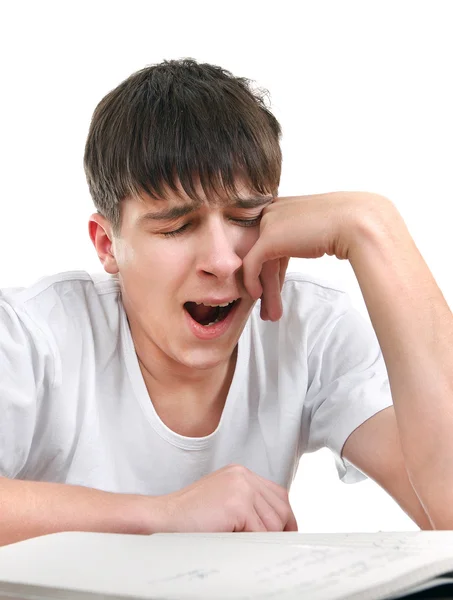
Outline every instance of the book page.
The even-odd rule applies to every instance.
[[[185,534],[196,538],[205,537],[209,539],[217,538],[224,539],[230,539],[233,534],[235,539],[250,542],[285,544],[301,543],[312,546],[316,545],[353,547],[357,548],[377,546],[384,548],[389,547],[397,548],[402,546],[406,549],[422,550],[434,547],[450,547],[453,551],[453,531],[412,531],[408,532],[381,532],[325,533],[308,533],[288,532],[262,533],[197,533]],[[156,537],[165,534],[155,534]]]
[[[0,581],[129,597],[172,599],[227,599],[276,598],[288,600],[306,596],[312,600],[343,599],[381,600],[410,589],[432,577],[453,569],[453,538],[451,532],[416,532],[392,534],[333,534],[328,536],[312,534],[158,534],[151,536],[138,536],[111,534],[94,534],[75,532],[48,536],[0,548]]]

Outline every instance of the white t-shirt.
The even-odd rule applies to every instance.
[[[302,454],[328,446],[336,456],[338,472],[343,481],[352,482],[362,479],[364,475],[339,457],[347,437],[363,422],[392,403],[386,368],[373,327],[353,307],[346,293],[318,279],[297,273],[287,275],[283,290],[283,317],[277,322],[261,321],[257,302],[239,339],[236,369],[218,428],[206,437],[192,438],[179,435],[167,427],[155,412],[140,370],[117,279],[104,273],[92,276],[80,270],[43,278],[28,288],[4,289],[0,294],[0,475],[12,478],[76,484],[116,492],[158,495],[173,492],[230,463],[241,464],[260,475],[289,489]]]

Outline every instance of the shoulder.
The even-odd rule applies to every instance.
[[[304,356],[310,352],[321,335],[326,335],[333,330],[339,319],[351,310],[352,305],[351,298],[344,288],[334,283],[321,278],[299,272],[290,272],[286,274],[281,296],[282,296],[283,314],[280,320],[275,322],[260,320],[260,300],[254,307],[249,323],[250,330],[253,337],[258,336],[269,352],[273,348],[283,356],[283,349],[288,348],[293,357],[295,353]]]
[[[299,298],[303,296],[306,298],[314,298],[328,302],[347,301],[348,295],[345,288],[337,284],[322,278],[300,272],[290,272],[286,274],[282,292],[283,300],[290,301],[294,298]]]
[[[106,297],[117,301],[120,294],[120,287],[117,279],[105,273],[91,274],[85,271],[67,271],[48,276],[42,277],[27,287],[6,288],[0,289],[0,302],[7,304],[19,315],[26,319],[28,318],[36,322],[51,322],[66,317],[72,317],[90,311],[90,306],[100,305],[106,302]]]
[[[0,329],[3,333],[1,345],[5,346],[7,338],[13,340],[16,335],[26,336],[39,353],[49,353],[56,360],[63,348],[69,348],[85,333],[92,336],[92,330],[115,331],[118,321],[118,306],[120,294],[119,280],[104,273],[91,275],[85,271],[69,271],[43,277],[26,287],[4,288],[0,290]]]
[[[20,287],[4,288],[0,289],[0,298],[18,306],[27,304],[31,304],[35,301],[41,302],[49,298],[59,295],[67,295],[72,293],[74,296],[90,294],[95,295],[99,295],[107,293],[117,293],[119,290],[119,283],[117,279],[105,273],[90,274],[85,271],[67,271],[40,278],[30,285],[26,287]]]
[[[318,329],[322,324],[326,324],[351,309],[351,299],[345,288],[328,280],[299,272],[291,272],[286,275],[282,291],[283,315],[281,321],[282,325],[296,326],[297,322]]]

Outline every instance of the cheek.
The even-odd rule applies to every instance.
[[[121,262],[119,266],[124,282],[128,289],[130,295],[134,296],[134,304],[144,304],[149,303],[151,296],[155,302],[159,296],[170,293],[168,289],[180,286],[187,273],[190,253],[184,251],[181,244],[177,245],[171,243],[145,243],[135,244],[125,249],[123,248],[120,256]]]
[[[181,240],[174,240],[170,239],[154,245],[152,249],[149,249],[141,264],[142,270],[146,270],[149,275],[147,278],[150,286],[157,291],[160,289],[163,293],[168,293],[171,287],[173,289],[179,288],[187,277],[193,263],[193,254],[187,244],[181,243]]]
[[[183,271],[191,262],[191,257],[192,255],[190,246],[187,244],[181,243],[181,240],[174,241],[170,240],[169,242],[161,244],[156,248],[150,257],[150,261],[159,271],[168,270],[168,272]]]
[[[163,272],[176,269],[188,261],[189,251],[181,241],[169,239],[156,239],[148,238],[130,248],[125,262],[136,271],[142,271],[145,267],[151,276],[154,272],[162,274]]]

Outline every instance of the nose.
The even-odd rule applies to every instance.
[[[197,272],[212,275],[220,279],[227,279],[236,273],[242,265],[242,259],[238,253],[239,245],[238,229],[224,222],[222,218],[213,217],[204,226],[202,235],[199,239],[199,244],[197,256]]]

